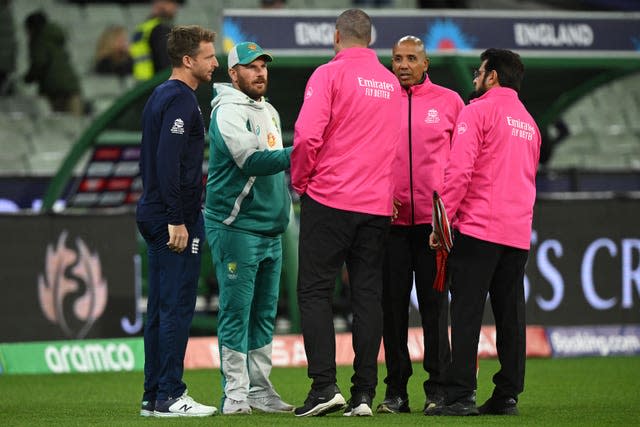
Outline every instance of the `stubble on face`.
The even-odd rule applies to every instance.
[[[263,73],[255,71],[260,69],[264,63],[257,60],[259,62],[255,62],[246,66],[239,65],[236,70],[236,83],[239,89],[245,94],[254,100],[258,100],[266,94],[268,85],[268,75],[266,71]]]
[[[199,83],[206,83],[211,82],[213,73],[218,65],[215,55],[215,49],[211,43],[202,42],[197,54],[194,58],[195,66],[192,73]]]

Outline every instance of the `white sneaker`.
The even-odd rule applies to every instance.
[[[140,413],[140,416],[146,417],[150,417],[154,416],[155,405],[155,401],[142,401]]]
[[[366,394],[360,394],[355,396],[350,400],[348,405],[343,415],[348,417],[355,416],[372,416],[371,403],[371,397]]]
[[[222,409],[222,414],[227,415],[247,415],[252,413],[252,410],[249,404],[245,401],[240,401],[225,397],[223,402]]]
[[[197,402],[187,395],[186,389],[184,393],[181,397],[164,401],[156,401],[156,404],[154,414],[157,417],[202,417],[214,415],[217,411],[216,407],[203,405]]]
[[[269,395],[271,396],[248,398],[248,403],[251,408],[259,410],[264,412],[271,413],[292,412],[295,408],[294,406],[285,402],[277,395]]]

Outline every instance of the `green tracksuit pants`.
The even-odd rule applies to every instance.
[[[220,228],[216,225],[207,224],[206,230],[216,271],[219,289],[218,336],[223,389],[223,396],[236,400],[245,400],[249,397],[263,397],[271,395],[277,395],[269,379],[271,368],[272,341],[277,307],[282,259],[282,246],[280,237],[265,237],[229,229]]]

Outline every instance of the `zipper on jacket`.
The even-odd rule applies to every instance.
[[[413,181],[412,151],[412,119],[411,121],[412,113],[412,91],[410,87],[407,91],[408,99],[408,137],[409,159],[409,175],[410,193],[411,215],[411,225],[414,225],[415,221],[415,217]]]

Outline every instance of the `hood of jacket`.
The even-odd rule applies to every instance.
[[[211,102],[212,110],[220,106],[220,105],[231,104],[244,105],[257,110],[261,110],[265,108],[266,104],[264,95],[257,101],[251,98],[239,90],[235,88],[229,83],[215,83],[213,86],[213,98]]]

